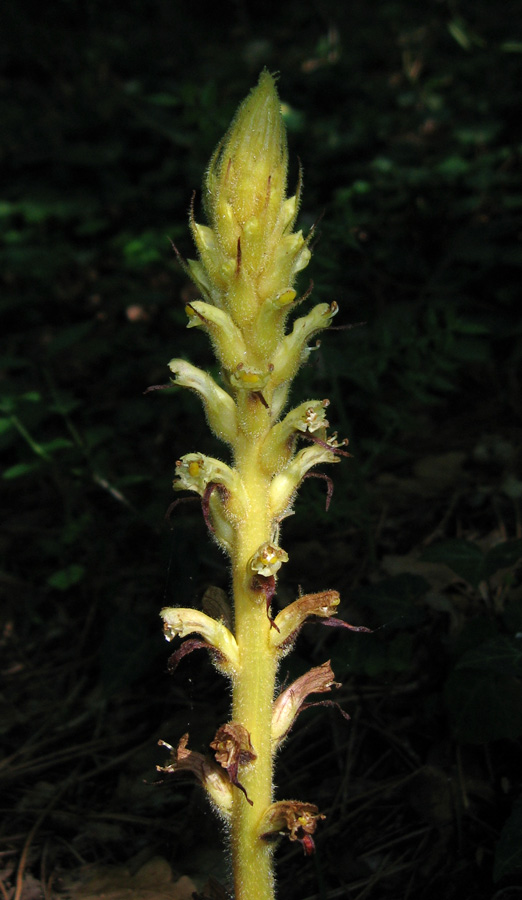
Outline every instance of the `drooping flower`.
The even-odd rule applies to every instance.
[[[233,796],[232,785],[227,775],[220,766],[202,754],[189,750],[187,746],[189,737],[188,732],[180,739],[177,749],[163,740],[158,741],[160,746],[164,746],[170,751],[171,761],[167,766],[156,766],[158,771],[168,773],[180,772],[184,771],[193,773],[205,790],[218,812],[228,816],[232,810]]]

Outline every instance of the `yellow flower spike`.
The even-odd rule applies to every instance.
[[[198,250],[207,269],[218,268],[222,260],[222,256],[219,245],[214,232],[210,227],[196,223],[191,215],[190,223],[193,236]]]
[[[231,396],[217,384],[209,374],[183,360],[175,359],[170,361],[169,368],[175,377],[174,383],[179,386],[186,387],[198,394],[202,399],[208,423],[216,436],[227,443],[232,444],[237,435],[237,408]]]
[[[192,279],[204,297],[210,300],[218,306],[220,306],[220,300],[221,292],[210,278],[201,262],[194,260],[187,260],[186,267],[186,272]]]
[[[235,900],[274,900],[273,843],[284,831],[308,853],[313,852],[313,832],[321,816],[314,805],[285,800],[274,804],[273,755],[311,691],[326,692],[334,685],[324,666],[303,676],[274,701],[277,667],[309,615],[326,625],[361,630],[336,618],[338,595],[334,590],[299,598],[272,618],[271,608],[280,568],[289,556],[279,545],[280,523],[289,514],[298,487],[314,465],[339,462],[340,455],[348,455],[334,435],[327,437],[326,400],[309,400],[283,415],[292,380],[309,353],[312,336],[329,326],[338,304],[321,303],[286,328],[287,320],[297,305],[296,276],[309,262],[312,235],[294,231],[301,191],[301,172],[295,195],[287,198],[287,144],[275,79],[266,70],[243,103],[211,160],[204,180],[203,199],[206,223],[197,224],[191,207],[190,226],[199,259],[180,262],[198,287],[201,298],[187,304],[188,328],[203,328],[209,335],[222,369],[223,389],[210,376],[180,359],[170,363],[175,383],[195,391],[201,397],[211,429],[231,446],[231,465],[198,453],[187,453],[177,462],[174,488],[199,494],[206,525],[230,557],[234,615],[190,610],[168,609],[163,612],[168,638],[193,634],[178,647],[169,661],[172,669],[189,652],[206,645],[212,649],[215,664],[232,677],[232,720],[220,729],[212,744],[223,767],[221,778],[203,757],[188,752],[184,738],[173,755],[173,769],[187,768],[208,782],[209,771],[224,799],[215,803],[230,810],[230,842]],[[297,439],[307,440],[308,446],[296,453]],[[332,493],[332,480],[322,473],[328,484],[327,504]]]
[[[191,231],[202,263],[211,280],[215,281],[227,260],[217,239],[215,232],[207,226],[196,223],[191,208],[190,223]]]
[[[216,650],[223,659],[222,668],[227,668],[232,672],[237,672],[239,668],[239,659],[237,643],[234,636],[223,623],[212,618],[201,611],[188,608],[167,607],[162,609],[160,614],[164,623],[164,631],[166,639],[170,641],[177,637],[183,638],[192,633],[200,634],[208,645]]]
[[[199,316],[197,314],[193,307],[189,304],[185,306],[185,312],[188,318],[187,328],[198,327],[203,327],[204,323],[203,319]]]
[[[190,226],[199,254],[199,261],[188,261],[187,269],[205,297],[218,307],[229,311],[237,325],[255,328],[254,342],[265,354],[272,353],[283,328],[285,317],[255,326],[258,311],[269,298],[291,289],[296,273],[308,263],[310,252],[302,233],[289,234],[298,213],[300,185],[295,196],[286,198],[287,162],[286,135],[274,78],[266,69],[261,75],[258,84],[241,105],[228,131],[213,155],[204,182],[204,206],[209,226],[196,223],[191,209]],[[287,294],[281,306],[291,304]]]
[[[262,337],[263,351],[267,357],[273,354],[282,335],[282,331],[287,317],[291,311],[297,294],[293,288],[287,288],[267,298],[261,308],[253,327],[254,332]]]

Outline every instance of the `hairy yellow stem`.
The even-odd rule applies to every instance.
[[[272,801],[272,759],[271,736],[272,706],[275,685],[276,657],[270,642],[270,626],[264,595],[251,589],[252,574],[249,570],[249,561],[263,543],[271,541],[271,526],[267,501],[270,479],[260,471],[259,456],[264,434],[252,442],[246,422],[245,434],[237,449],[236,465],[250,501],[248,515],[242,526],[232,557],[236,639],[239,652],[239,674],[233,685],[233,720],[242,723],[249,732],[256,757],[241,773],[240,779],[252,806],[240,791],[235,792],[231,823],[231,836],[235,891],[235,900],[271,900],[274,895],[271,848],[259,838],[259,820]],[[269,413],[264,409],[267,423]]]

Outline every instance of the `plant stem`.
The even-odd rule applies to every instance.
[[[241,774],[241,780],[252,806],[240,791],[235,792],[231,823],[231,840],[235,890],[235,900],[271,900],[274,896],[274,881],[272,867],[272,849],[259,839],[259,818],[273,800],[272,771],[273,767],[271,737],[272,704],[275,686],[276,660],[274,650],[269,644],[270,624],[263,594],[261,598],[251,589],[251,579],[248,575],[248,562],[259,546],[270,539],[270,523],[268,519],[266,498],[270,480],[262,475],[257,461],[261,440],[243,442],[244,451],[236,453],[236,464],[247,490],[250,502],[248,519],[242,525],[233,557],[233,583],[235,618],[235,632],[240,658],[240,672],[233,685],[233,719],[243,724],[249,732],[256,757]]]

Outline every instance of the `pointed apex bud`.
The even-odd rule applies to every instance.
[[[241,104],[227,134],[217,149],[209,168],[206,181],[208,209],[213,226],[219,231],[223,228],[230,232],[227,244],[234,247],[240,231],[248,222],[270,216],[270,209],[278,213],[285,196],[287,161],[286,137],[274,77],[265,69],[260,76],[258,84]],[[232,211],[233,220],[225,221],[227,208]]]

